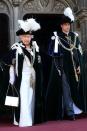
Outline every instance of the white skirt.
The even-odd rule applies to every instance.
[[[22,127],[28,126],[32,126],[34,117],[34,105],[35,91],[34,87],[35,85],[35,72],[33,68],[34,67],[30,67],[29,71],[26,71],[22,72],[22,79],[20,89],[20,115],[19,126]]]

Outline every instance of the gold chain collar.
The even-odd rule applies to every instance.
[[[60,43],[60,44],[65,50],[70,51],[72,51],[75,47],[76,49],[76,40],[77,36],[75,34],[74,44],[72,44],[70,43],[74,41],[70,40],[72,39],[66,36],[66,37],[68,41],[69,46],[70,44],[70,48],[68,48],[62,44],[61,40]],[[67,42],[67,41],[60,37],[59,38],[61,39],[66,42]]]

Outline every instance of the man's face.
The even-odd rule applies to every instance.
[[[67,33],[69,33],[70,29],[70,23],[63,23],[62,25],[61,23],[62,32]]]
[[[26,35],[21,35],[19,36],[21,41],[22,41],[25,46],[29,45],[30,41],[31,43],[32,35],[28,34]]]

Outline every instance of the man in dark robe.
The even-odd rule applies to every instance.
[[[60,24],[61,30],[62,31],[58,32],[55,31],[53,36],[51,37],[51,41],[49,45],[49,49],[48,54],[49,52],[50,57],[52,57],[52,63],[49,81],[47,90],[46,101],[46,116],[47,120],[52,120],[63,119],[65,114],[67,115],[68,119],[73,120],[75,120],[75,114],[79,114],[83,112],[78,108],[80,107],[79,90],[78,86],[79,82],[80,72],[80,64],[82,52],[81,47],[78,36],[76,33],[72,32],[70,32],[70,28],[71,24],[74,20],[74,18],[72,12],[70,8],[66,8],[64,12],[64,15],[62,15],[62,19]],[[69,11],[72,14],[67,15]]]

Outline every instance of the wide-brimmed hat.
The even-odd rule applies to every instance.
[[[34,32],[40,29],[41,28],[39,23],[37,23],[35,19],[31,18],[30,19],[24,20],[18,20],[18,26],[19,28],[17,32],[16,33],[17,36],[22,35],[28,34],[32,34],[32,32]]]

